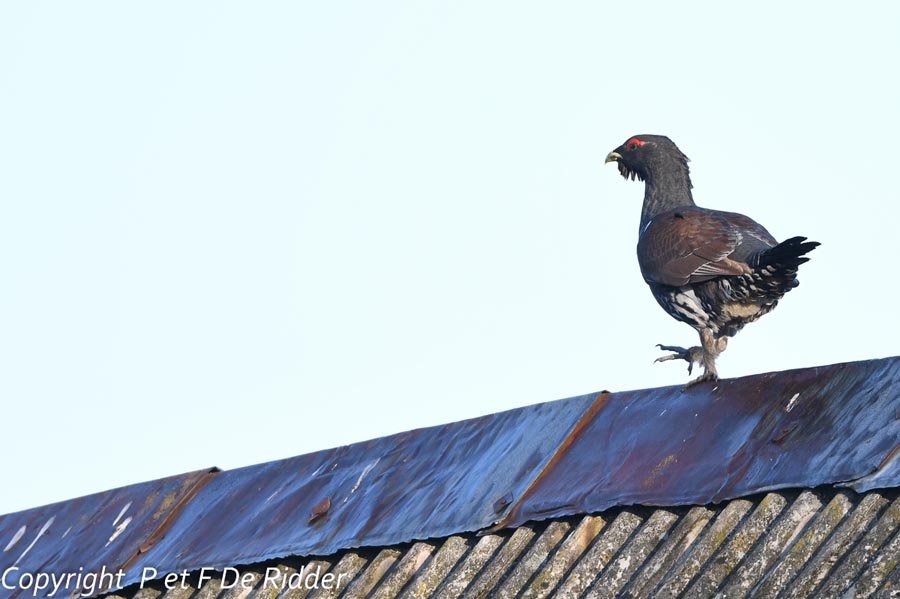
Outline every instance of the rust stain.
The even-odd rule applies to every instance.
[[[141,512],[147,512],[155,503],[159,493],[158,491],[153,491],[147,495],[140,509]],[[159,517],[159,513],[157,510],[151,517],[156,521]]]
[[[331,507],[331,501],[330,497],[326,497],[318,503],[312,508],[310,516],[308,520],[308,524],[311,524],[327,515]]]
[[[513,498],[511,493],[508,493],[503,496],[497,499],[493,504],[493,508],[495,513],[501,513],[506,507],[512,503]]]
[[[147,553],[166,533],[171,528],[178,518],[182,510],[191,500],[220,470],[215,467],[202,476],[178,501],[159,523],[143,544],[139,547],[138,551],[129,558],[120,566],[120,570],[126,570],[143,554]]]
[[[489,533],[505,528],[516,515],[522,503],[528,499],[532,491],[547,473],[553,470],[567,452],[574,442],[582,433],[588,425],[603,408],[611,395],[608,391],[601,391],[596,397],[590,406],[576,423],[569,434],[565,438],[547,463],[534,478],[531,483],[509,511],[506,516],[484,532]]]
[[[794,431],[799,427],[799,422],[795,421],[792,421],[781,428],[778,432],[773,438],[773,442],[777,444],[781,443]]]
[[[643,481],[642,486],[646,488],[652,487],[663,472],[669,465],[677,462],[677,458],[674,454],[669,454],[662,459],[653,469]]]
[[[876,470],[877,471],[883,470],[898,454],[900,451],[900,444],[898,444],[886,455],[880,463]]]
[[[180,492],[173,491],[164,495],[157,508],[152,515],[154,521],[158,520],[170,511],[171,507],[176,501],[176,497],[182,493]],[[155,500],[157,494],[154,494],[154,502]]]

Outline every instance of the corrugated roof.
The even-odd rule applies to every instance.
[[[850,490],[821,489],[772,492],[705,506],[661,508],[618,507],[593,515],[561,518],[507,529],[483,536],[471,533],[377,549],[347,550],[326,557],[280,559],[217,572],[194,573],[167,588],[161,581],[132,586],[111,595],[125,599],[183,599],[215,596],[246,599],[397,598],[437,597],[446,598],[516,597],[534,599],[553,597],[732,599],[807,597],[826,598],[895,596],[900,588],[900,535],[900,501],[896,490],[858,494]]]
[[[526,522],[600,512],[620,505],[701,505],[775,489],[847,484],[859,490],[897,486],[900,471],[896,459],[900,436],[900,357],[751,376],[683,390],[677,387],[589,395],[537,405],[231,471],[204,470],[0,517],[0,572],[15,564],[21,571],[69,572],[76,565],[87,571],[125,568],[124,585],[138,581],[144,566],[164,573],[263,561],[284,556],[329,555],[348,548],[390,546],[415,539],[442,538],[489,528],[518,527]]]

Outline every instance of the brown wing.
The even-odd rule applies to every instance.
[[[751,267],[744,261],[753,253],[774,245],[774,241],[765,229],[747,217],[737,214],[708,210],[696,207],[684,207],[660,214],[653,218],[640,235],[638,246],[638,258],[645,281],[674,286],[681,286],[725,275],[739,275],[751,272]]]

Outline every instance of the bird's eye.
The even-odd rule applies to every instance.
[[[633,151],[644,144],[645,142],[636,137],[633,137],[626,142],[626,146],[628,150]]]

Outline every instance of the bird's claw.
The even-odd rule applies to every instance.
[[[709,381],[717,381],[719,378],[717,373],[708,371],[703,374],[685,384],[682,390],[685,390],[697,384]]]
[[[673,352],[672,354],[661,356],[654,360],[654,363],[667,361],[677,359],[682,359],[688,362],[688,375],[692,374],[693,365],[700,362],[703,355],[702,348],[698,347],[685,348],[678,346],[673,346],[657,344],[657,347],[665,351]]]
[[[715,381],[719,379],[713,363],[709,363],[702,347],[696,346],[689,348],[685,348],[678,346],[670,346],[659,344],[656,346],[665,351],[674,352],[671,354],[662,356],[656,359],[655,362],[667,361],[677,359],[682,359],[688,361],[688,375],[692,374],[692,370],[695,363],[703,365],[705,372],[701,375],[685,384],[683,388],[685,390],[697,384],[709,381]]]

